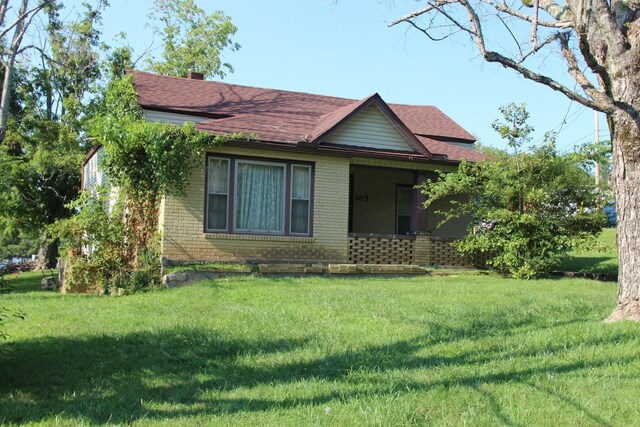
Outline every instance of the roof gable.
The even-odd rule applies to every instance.
[[[361,111],[349,119],[337,126],[337,128],[323,139],[320,143],[325,144],[339,145],[355,147],[361,147],[380,150],[400,151],[411,152],[417,152],[417,149],[409,142],[407,137],[401,134],[388,118],[384,116],[376,106],[372,105]]]
[[[319,144],[328,144],[391,151],[411,152],[429,155],[428,151],[382,99],[377,93],[369,97],[346,106],[322,117],[318,124],[308,137],[310,141]]]

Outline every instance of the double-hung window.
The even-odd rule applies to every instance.
[[[313,169],[311,165],[276,161],[220,157],[208,157],[208,175],[205,231],[216,232],[255,234],[299,235],[306,236],[311,235],[312,201],[312,179]]]
[[[292,165],[291,184],[291,201],[290,224],[290,232],[293,234],[301,234],[305,235],[309,234],[310,201],[311,188],[310,184],[311,174],[311,166]]]
[[[229,159],[213,158],[209,158],[208,173],[207,217],[207,230],[227,231],[229,196],[229,183],[230,163]]]

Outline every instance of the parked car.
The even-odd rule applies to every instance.
[[[615,227],[617,222],[617,215],[615,205],[615,203],[611,202],[604,207],[604,211],[607,217],[607,222],[609,227]]]

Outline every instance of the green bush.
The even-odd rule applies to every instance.
[[[448,219],[466,216],[471,218],[468,235],[456,245],[458,250],[474,259],[485,259],[488,266],[518,278],[530,278],[547,275],[558,265],[566,252],[595,237],[606,223],[604,215],[598,213],[597,204],[600,196],[594,187],[592,177],[586,172],[588,158],[573,153],[561,155],[556,151],[554,139],[550,135],[542,146],[523,151],[521,146],[530,140],[528,136],[532,129],[526,125],[527,114],[523,106],[517,107],[512,105],[502,110],[512,127],[498,123],[493,126],[508,140],[515,153],[511,154],[497,150],[491,151],[487,160],[475,163],[462,161],[456,173],[440,173],[436,180],[423,183],[422,190],[427,197],[426,206],[437,200],[454,195],[466,195],[461,202],[453,202],[451,210],[441,213]]]

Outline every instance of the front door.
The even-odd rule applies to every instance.
[[[406,235],[410,233],[413,195],[414,190],[411,186],[397,185],[396,188],[396,216],[395,220],[396,224],[396,235]]]

